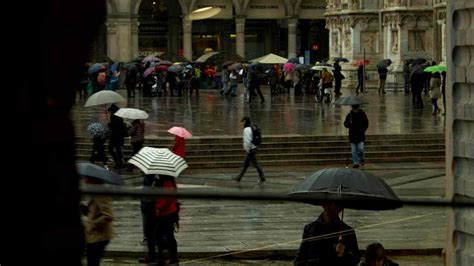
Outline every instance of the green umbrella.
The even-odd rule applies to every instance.
[[[446,66],[436,65],[435,66],[431,66],[424,69],[424,72],[429,72],[433,73],[436,72],[442,72],[447,71],[447,67]]]

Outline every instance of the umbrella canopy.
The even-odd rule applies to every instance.
[[[357,96],[354,96],[350,95],[352,96],[341,97],[334,102],[335,105],[356,105],[367,104],[363,99]]]
[[[334,58],[334,61],[337,62],[348,62],[350,61],[346,58],[341,57],[338,57]]]
[[[357,66],[363,65],[367,65],[371,62],[369,60],[359,59],[360,60],[355,61],[353,65],[359,67]]]
[[[272,53],[271,53],[259,58],[256,58],[259,60],[251,60],[252,63],[256,62],[262,64],[283,64],[287,62],[288,60],[288,59],[274,54]]]
[[[283,64],[283,69],[285,72],[292,73],[295,69],[295,64],[293,63],[287,63]]]
[[[223,63],[222,64],[221,66],[223,67],[223,68],[231,65],[235,63],[235,61],[227,61]]]
[[[169,134],[170,133],[186,139],[192,137],[192,134],[184,128],[182,127],[173,127],[168,130]]]
[[[298,64],[300,63],[300,62],[298,58],[290,58],[290,60],[289,58],[287,62],[289,63]]]
[[[161,61],[161,59],[157,57],[153,56],[149,56],[145,57],[143,60],[142,58],[142,63],[150,62],[154,62]]]
[[[94,137],[99,137],[103,138],[107,135],[109,131],[107,126],[99,122],[95,122],[90,124],[89,124],[86,130],[86,131]]]
[[[414,59],[410,62],[414,65],[420,65],[425,63],[428,62],[427,59],[423,58],[417,58],[415,59]]]
[[[104,65],[100,63],[95,63],[89,67],[88,72],[90,74],[98,72],[101,70],[105,70],[106,69],[105,65]]]
[[[325,69],[329,71],[335,70],[334,69],[334,67],[325,65],[317,65],[310,68],[312,69],[310,70],[323,71],[321,70]]]
[[[165,61],[161,61],[155,64],[155,66],[157,66],[164,65],[169,66],[173,65],[173,62],[166,60]]]
[[[106,183],[118,185],[122,185],[123,181],[121,176],[115,173],[104,168],[88,162],[77,162],[76,165],[79,176],[93,178],[102,180]]]
[[[134,119],[146,119],[150,116],[144,111],[139,109],[133,108],[120,108],[119,110],[114,113],[114,115],[124,118],[136,120]]]
[[[430,73],[438,72],[442,72],[447,71],[447,67],[446,66],[438,65],[434,65],[436,66],[431,66],[424,69],[424,72],[432,72]]]
[[[168,68],[167,71],[174,72],[178,72],[183,70],[184,69],[183,66],[182,66],[178,64],[177,65],[173,65]]]
[[[87,100],[84,106],[85,107],[97,106],[99,105],[115,103],[119,102],[126,101],[121,95],[114,91],[106,90],[102,90],[91,95]]]
[[[185,160],[181,157],[173,153],[167,148],[158,148],[144,147],[128,161],[130,163],[136,166],[142,170],[146,174],[160,174],[173,176],[178,177],[182,171],[188,167]]]
[[[187,15],[184,17],[188,20],[198,20],[207,19],[212,17],[215,16],[221,12],[221,8],[217,7],[207,6],[209,7],[205,7],[197,9],[191,12]]]
[[[207,53],[201,56],[197,59],[196,58],[196,62],[204,63],[205,62],[210,58],[216,55],[222,53],[220,52],[209,52],[211,53]]]
[[[144,76],[145,78],[154,73],[155,73],[155,67],[150,67],[146,69],[143,74],[143,78]]]
[[[364,210],[390,210],[398,208],[402,206],[401,201],[389,186],[380,178],[372,174],[357,169],[349,168],[328,168],[316,172],[307,177],[293,188],[289,195],[291,197],[307,203],[318,205],[328,201],[338,201],[345,208]]]
[[[384,59],[380,61],[377,65],[378,68],[385,68],[391,65],[392,63],[391,59]]]
[[[229,66],[228,69],[231,70],[239,70],[243,68],[243,67],[242,63],[238,62],[236,63],[235,63]]]
[[[302,64],[296,64],[295,69],[296,70],[300,70],[304,72],[310,69],[311,67],[310,65]]]

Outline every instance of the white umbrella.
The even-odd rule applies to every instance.
[[[198,20],[207,19],[212,17],[215,16],[221,12],[221,8],[217,7],[207,6],[209,7],[204,7],[193,11],[189,14],[184,17],[188,20]]]
[[[215,55],[222,53],[220,52],[209,52],[211,53],[207,53],[203,55],[196,59],[196,62],[204,63],[205,62],[211,57]]]
[[[181,157],[172,153],[169,149],[165,148],[158,148],[144,147],[128,161],[130,163],[136,166],[140,169],[146,174],[160,174],[178,177],[182,171],[188,167],[185,160]]]
[[[257,62],[263,64],[282,64],[287,63],[288,59],[274,54],[272,53],[271,53],[261,57],[250,61],[253,62]]]
[[[311,66],[311,70],[321,71],[321,70],[325,69],[329,71],[331,71],[335,69],[331,66],[321,65],[317,65],[312,67]]]
[[[114,115],[124,118],[131,119],[146,119],[150,116],[144,111],[139,109],[133,108],[120,108],[116,113],[115,111]]]
[[[107,90],[102,90],[91,95],[87,100],[84,106],[84,107],[88,107],[101,105],[106,104],[110,104],[118,102],[127,101],[121,95],[113,91]]]

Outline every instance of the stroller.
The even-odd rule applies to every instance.
[[[331,87],[329,87],[323,88],[322,79],[320,79],[319,83],[318,83],[314,99],[315,101],[315,102],[319,103],[323,102],[323,99],[326,103],[330,103],[332,100],[332,91]]]

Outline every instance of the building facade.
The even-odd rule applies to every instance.
[[[203,54],[206,48],[225,52],[229,58],[235,55],[248,60],[272,52],[289,58],[302,56],[311,63],[336,57],[345,57],[352,61],[365,57],[377,61],[381,59],[390,58],[394,62],[393,71],[400,70],[404,59],[422,57],[439,62],[445,62],[446,0],[273,0],[107,0],[106,39],[106,54],[114,60],[128,61],[139,55],[159,52],[168,54],[171,59],[182,56],[190,60]],[[197,21],[186,20],[184,16],[194,10],[206,6],[215,6],[221,8],[221,12],[213,18]]]

